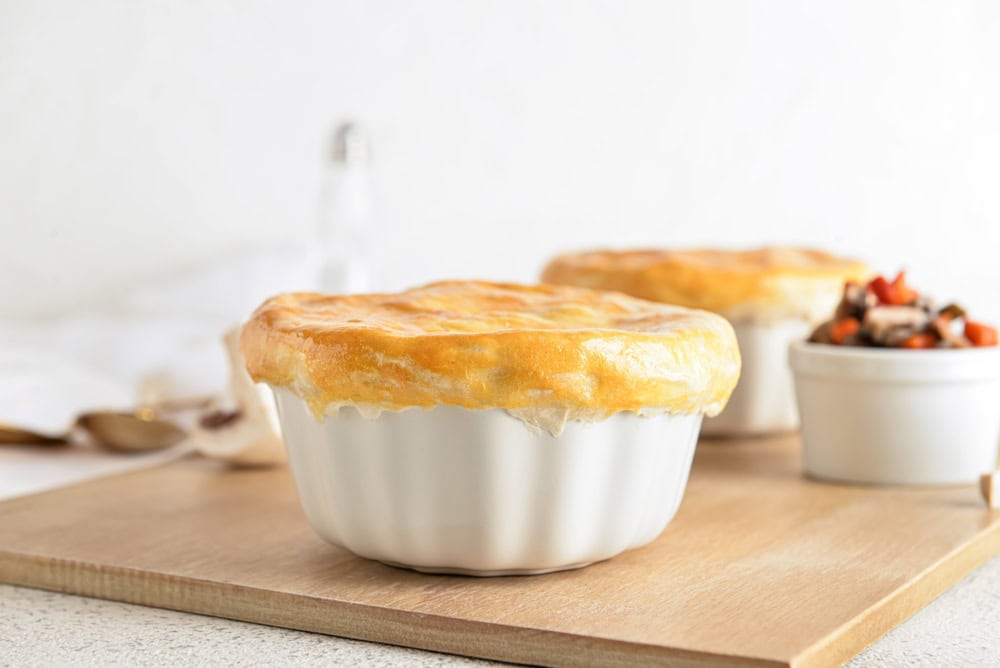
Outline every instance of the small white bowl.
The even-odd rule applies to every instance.
[[[742,362],[740,379],[723,412],[718,416],[704,421],[701,433],[711,436],[730,436],[753,435],[794,431],[798,426],[793,380],[788,367],[788,348],[791,343],[807,337],[813,327],[804,319],[791,318],[769,323],[761,323],[754,321],[738,321],[732,323],[739,345]]]
[[[801,419],[805,471],[814,477],[837,481],[882,484],[926,485],[971,483],[997,467],[1000,439],[1000,347],[953,350],[908,350],[842,347],[796,341],[789,350]]]
[[[319,423],[298,396],[278,387],[275,394],[291,467],[307,519],[320,536],[361,556],[421,571],[486,575],[539,573],[579,567],[654,541],[676,513],[685,490],[702,415],[661,415],[647,418],[621,412],[599,422],[568,422],[558,438],[529,428],[500,409],[477,411],[445,406],[383,413],[369,420],[353,408],[345,408]]]

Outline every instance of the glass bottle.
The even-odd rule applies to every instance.
[[[377,228],[370,165],[370,145],[367,134],[361,126],[351,121],[340,125],[335,134],[320,206],[318,238],[320,247],[319,286],[324,293],[337,294],[370,292],[376,288],[376,252]]]

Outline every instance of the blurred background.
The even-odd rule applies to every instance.
[[[885,273],[906,266],[915,285],[943,298],[957,297],[982,318],[998,320],[1000,181],[1000,4],[993,2],[572,2],[270,2],[52,1],[2,0],[0,12],[0,318],[46,317],[99,306],[126,287],[157,281],[249,250],[307,246],[316,225],[332,135],[339,122],[350,117],[364,124],[373,140],[372,174],[380,223],[377,242],[383,265],[382,287],[397,288],[449,276],[531,281],[549,256],[563,250],[594,247],[807,244],[866,258]]]

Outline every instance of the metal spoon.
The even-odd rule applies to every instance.
[[[95,444],[105,449],[117,452],[140,452],[163,449],[179,442],[186,437],[186,432],[169,421],[158,419],[140,409],[135,413],[104,411],[83,414],[77,420],[75,426],[82,428],[90,435]]]
[[[48,435],[0,423],[0,444],[34,445],[55,446],[63,446],[69,444],[68,433],[65,435]]]
[[[0,444],[10,444],[52,446],[65,446],[72,444],[74,432],[81,431],[86,433],[94,444],[106,450],[117,452],[141,452],[162,449],[173,445],[186,437],[186,432],[172,423],[155,417],[155,412],[147,408],[138,410],[134,413],[110,411],[94,411],[81,414],[66,434],[50,435],[7,425],[0,424]]]

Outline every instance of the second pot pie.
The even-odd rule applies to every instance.
[[[744,367],[740,383],[725,413],[703,425],[705,433],[746,434],[786,431],[798,427],[791,377],[787,367],[787,350],[789,342],[806,338],[810,330],[836,305],[846,281],[864,279],[869,273],[864,263],[834,256],[821,250],[794,248],[766,248],[751,250],[669,250],[597,251],[566,254],[551,261],[542,273],[543,282],[619,291],[645,299],[713,311],[732,321],[742,350]]]
[[[361,555],[423,570],[485,574],[547,571],[583,565],[653,540],[674,514],[683,492],[702,416],[721,412],[738,378],[741,361],[731,325],[715,314],[648,302],[619,294],[574,288],[456,281],[437,283],[396,294],[336,296],[289,294],[267,300],[244,327],[240,344],[251,376],[275,389],[286,444],[305,512],[318,534]]]

